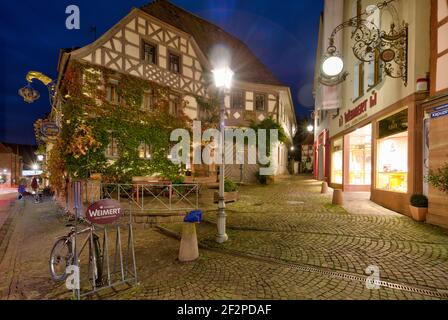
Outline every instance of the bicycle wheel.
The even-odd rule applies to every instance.
[[[103,272],[103,263],[101,253],[99,237],[95,234],[93,236],[93,250],[92,250],[90,241],[89,244],[89,279],[93,285],[94,282],[96,287],[102,286],[103,280],[102,282]]]
[[[50,274],[53,280],[57,281],[61,281],[65,280],[67,276],[66,271],[67,266],[72,265],[73,261],[72,244],[70,238],[64,237],[57,240],[54,245],[52,249],[49,262],[49,266]]]

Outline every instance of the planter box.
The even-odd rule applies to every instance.
[[[423,222],[426,220],[426,216],[428,212],[428,208],[426,208],[414,207],[410,205],[410,209],[412,217],[415,221],[422,222]]]
[[[239,200],[239,194],[236,190],[236,192],[225,192],[224,195],[225,199],[225,203],[235,202]],[[219,193],[220,192],[216,191],[214,193],[214,203],[218,203],[219,201]]]

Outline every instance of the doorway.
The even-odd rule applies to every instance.
[[[346,191],[359,192],[370,192],[372,181],[372,125],[369,124],[345,136],[344,147],[345,145],[344,174],[344,188]]]

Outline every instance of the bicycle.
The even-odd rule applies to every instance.
[[[102,285],[103,269],[103,258],[101,254],[101,250],[99,237],[95,232],[95,226],[83,218],[79,218],[80,221],[89,225],[88,227],[76,232],[74,224],[67,224],[66,227],[70,227],[70,231],[66,236],[58,237],[51,251],[49,263],[50,274],[53,280],[58,281],[63,281],[67,278],[66,269],[67,267],[75,264],[75,237],[83,234],[87,234],[86,240],[84,240],[77,256],[79,266],[79,258],[88,243],[89,257],[88,269],[89,271],[89,279],[94,286],[98,287]]]

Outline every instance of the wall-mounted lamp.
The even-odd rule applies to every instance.
[[[370,5],[363,13],[344,22],[335,28],[332,33],[329,40],[329,46],[325,55],[322,60],[321,73],[320,81],[323,85],[330,86],[336,85],[346,80],[348,73],[344,71],[344,63],[343,58],[335,46],[335,37],[338,32],[348,27],[354,28],[351,38],[353,41],[352,50],[355,57],[362,62],[372,62],[378,57],[382,62],[382,68],[385,74],[392,78],[399,78],[403,80],[405,86],[407,86],[408,76],[407,66],[408,54],[407,48],[408,44],[408,24],[404,22],[399,26],[396,25],[399,19],[396,8],[392,4],[395,0],[388,0],[374,5]],[[388,32],[382,30],[371,21],[368,17],[378,10],[379,11],[385,9],[390,11],[393,21]]]

